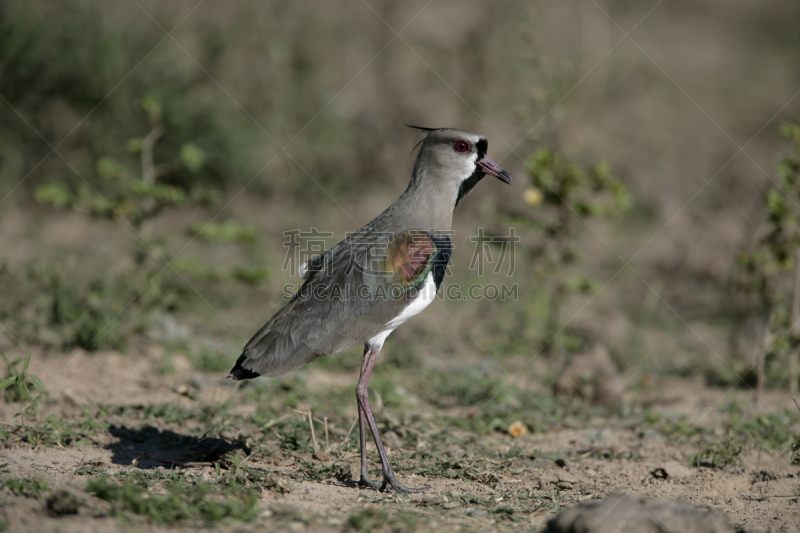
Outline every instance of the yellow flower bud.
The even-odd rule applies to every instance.
[[[524,201],[528,204],[532,206],[537,206],[541,204],[543,200],[543,195],[540,189],[534,187],[526,189],[523,196]]]

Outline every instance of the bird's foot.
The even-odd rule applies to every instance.
[[[381,484],[379,481],[370,479],[366,473],[362,472],[359,480],[357,484],[361,486],[366,486],[377,490],[381,490]]]
[[[407,487],[401,483],[399,481],[393,471],[386,475],[382,470],[381,474],[383,478],[382,482],[369,478],[368,474],[362,472],[357,485],[369,487],[383,492],[387,490],[392,490],[398,493],[418,493],[426,491],[430,489],[430,487],[415,488]]]
[[[383,478],[383,482],[380,486],[380,491],[385,491],[388,487],[392,490],[398,493],[418,493],[426,491],[430,489],[430,487],[414,488],[407,487],[400,483],[393,471],[388,475],[384,473]]]

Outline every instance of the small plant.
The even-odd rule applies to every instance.
[[[224,352],[215,351],[205,347],[189,353],[189,357],[196,369],[206,372],[217,373],[228,371],[231,365],[229,357],[223,356]]]
[[[790,409],[779,409],[771,413],[758,415],[754,418],[746,418],[733,413],[728,416],[727,426],[730,434],[738,436],[748,442],[752,441],[754,448],[768,450],[776,450],[784,448],[791,440],[792,434],[789,428],[798,420],[798,416]]]
[[[107,349],[122,349],[126,346],[123,333],[114,319],[123,308],[123,304],[116,305],[110,295],[133,290],[128,283],[113,283],[104,275],[94,276],[85,283],[77,284],[71,277],[63,275],[58,268],[33,263],[15,272],[0,272],[0,291],[0,319],[14,331],[14,335],[27,343],[58,347],[64,350],[77,346],[90,350]]]
[[[388,512],[382,508],[367,508],[355,512],[349,515],[347,521],[347,525],[354,530],[366,532],[378,530],[390,523],[390,518]]]
[[[224,222],[218,222],[214,221],[193,225],[187,231],[188,235],[198,237],[208,241],[212,241],[234,243],[248,243],[256,240],[256,228],[250,224],[243,224],[233,220],[229,220]]]
[[[209,526],[227,518],[251,522],[258,514],[256,491],[246,490],[237,485],[232,485],[221,491],[206,483],[196,483],[180,478],[168,481],[164,486],[165,494],[151,493],[146,484],[133,482],[126,479],[119,484],[106,476],[87,482],[86,491],[112,504],[112,514],[123,516],[127,513],[146,516],[155,524],[173,524],[183,521],[200,521]]]
[[[127,147],[129,154],[139,158],[139,170],[134,172],[128,160],[105,154],[96,160],[95,171],[99,181],[91,187],[84,183],[74,191],[62,182],[52,182],[38,186],[33,196],[39,203],[60,208],[69,208],[95,216],[127,221],[140,231],[144,222],[154,217],[165,208],[206,204],[215,199],[215,193],[198,185],[190,189],[169,183],[178,180],[180,173],[197,174],[206,164],[206,155],[195,143],[187,142],[181,145],[174,159],[159,163],[155,161],[155,145],[167,132],[161,103],[151,96],[146,96],[141,102],[141,107],[147,116],[151,129],[146,135],[129,140]]]
[[[81,420],[66,420],[55,415],[48,416],[44,421],[37,421],[28,425],[9,426],[9,429],[3,429],[0,433],[0,439],[7,440],[13,437],[33,445],[60,446],[84,446],[99,431],[104,431],[110,426],[106,423],[97,421],[96,417],[93,417],[83,408],[85,418]],[[24,417],[32,417],[36,414],[30,406],[24,413]]]
[[[742,253],[738,259],[741,276],[739,284],[746,292],[756,295],[767,318],[763,341],[763,352],[758,359],[757,370],[757,387],[759,392],[763,390],[765,377],[765,359],[771,355],[778,359],[787,361],[779,373],[788,377],[790,393],[795,394],[800,386],[800,124],[782,123],[778,133],[792,141],[794,153],[783,159],[779,166],[779,178],[777,183],[769,187],[765,195],[767,234],[760,239],[754,249],[748,253]]]
[[[33,497],[37,499],[41,499],[44,493],[50,491],[51,489],[45,480],[37,478],[27,477],[28,478],[16,479],[6,479],[1,482],[2,486],[7,488],[12,491],[15,495],[23,495],[27,497]]]
[[[249,285],[261,284],[269,275],[269,271],[260,267],[241,265],[224,272],[218,268],[204,265],[194,259],[171,254],[170,248],[182,233],[206,241],[251,245],[256,239],[255,227],[232,220],[197,224],[177,234],[161,230],[154,220],[162,211],[206,207],[218,202],[218,191],[201,183],[211,172],[207,167],[207,155],[197,144],[186,140],[178,142],[161,102],[148,95],[139,103],[150,129],[145,135],[129,139],[126,152],[102,155],[96,159],[92,184],[80,180],[75,186],[59,180],[36,187],[34,198],[41,204],[82,213],[88,216],[109,219],[133,228],[140,238],[131,249],[130,270],[111,279],[107,276],[93,279],[87,287],[63,280],[57,271],[45,271],[29,290],[37,294],[37,299],[18,297],[17,309],[5,310],[7,306],[0,298],[0,317],[15,315],[14,330],[30,330],[28,337],[31,342],[50,344],[54,338],[63,350],[75,346],[90,350],[109,348],[125,349],[125,335],[133,328],[144,332],[149,311],[175,311],[194,294],[186,281],[187,277],[211,282],[233,280]],[[130,327],[123,331],[126,320]]]
[[[697,467],[702,466],[720,468],[736,463],[744,448],[743,442],[734,438],[728,437],[728,438],[706,445],[696,454],[692,456],[689,462],[689,467]]]
[[[800,434],[793,437],[793,441],[790,445],[789,454],[789,464],[796,465],[800,464]]]
[[[792,438],[789,447],[789,463],[795,465],[800,464],[800,434],[796,434],[791,436]],[[796,398],[792,398],[798,411],[800,411],[800,404]]]
[[[527,246],[527,253],[532,264],[537,266],[533,270],[537,280],[546,282],[531,285],[547,287],[547,318],[543,338],[544,352],[552,352],[562,343],[572,344],[569,338],[558,334],[562,330],[560,308],[565,296],[570,293],[596,291],[597,284],[583,273],[576,273],[569,268],[579,264],[581,258],[576,246],[575,235],[581,221],[591,218],[612,218],[631,206],[633,199],[623,184],[613,177],[607,164],[602,161],[586,168],[567,159],[563,154],[547,148],[541,148],[528,159],[527,164],[531,178],[531,186],[524,194],[524,200],[529,204],[539,208],[528,217],[520,216],[519,222],[542,234],[542,238],[535,243]],[[574,349],[578,346],[561,346],[568,349]]]
[[[48,393],[42,381],[36,376],[27,372],[31,357],[30,352],[23,359],[16,359],[10,362],[8,360],[4,353],[0,352],[0,357],[2,357],[7,366],[6,374],[0,382],[0,390],[3,390],[3,396],[7,402],[30,402],[35,404],[42,395],[47,395]],[[34,397],[30,392],[38,392],[40,393]]]

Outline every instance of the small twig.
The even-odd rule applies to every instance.
[[[326,415],[324,418],[325,437],[326,443],[326,451],[330,451],[329,438],[328,423],[328,419]]]
[[[763,339],[763,352],[757,361],[756,372],[757,384],[756,382],[755,401],[756,408],[761,408],[761,399],[764,393],[765,377],[765,360],[769,352],[773,339],[771,328],[773,323],[773,313],[772,310],[769,314],[765,328]]]
[[[318,446],[313,425],[313,421],[312,412],[309,410],[307,414],[309,421],[314,448],[314,453],[318,455]]]
[[[349,440],[351,434],[354,428],[357,421],[358,421],[358,417],[356,417],[350,427],[347,434],[342,442],[347,442],[345,441]]]
[[[151,185],[155,182],[157,176],[155,170],[155,166],[153,160],[153,149],[156,142],[164,133],[164,129],[160,124],[156,124],[152,129],[141,141],[141,154],[142,176],[144,182]]]
[[[280,422],[290,416],[289,414],[285,414],[269,422],[262,427],[262,430],[266,430]]]
[[[797,251],[795,257],[795,275],[793,296],[792,298],[790,336],[791,334],[791,349],[788,362],[789,388],[790,394],[795,395],[798,391],[798,379],[800,372],[800,354],[798,354],[800,338],[800,251]]]
[[[800,403],[798,403],[798,400],[793,396],[792,398],[799,412],[800,412]]]

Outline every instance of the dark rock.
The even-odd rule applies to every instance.
[[[661,498],[649,499],[644,497],[626,494],[609,496],[602,500],[586,501],[565,510],[549,521],[544,533],[735,533],[724,514],[720,511],[700,509],[681,499]]]
[[[655,469],[650,472],[654,479],[666,479],[668,478],[668,474],[665,468],[660,467]]]
[[[81,499],[71,492],[62,489],[53,492],[47,499],[46,503],[47,509],[52,516],[64,516],[77,514],[82,503]]]

